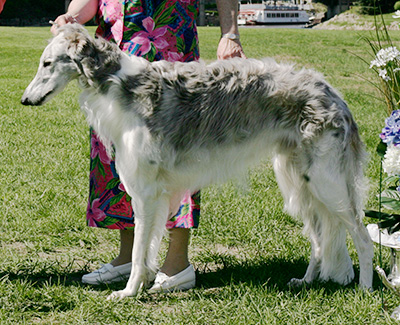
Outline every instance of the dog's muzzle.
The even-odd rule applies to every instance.
[[[35,99],[33,99],[27,94],[27,91],[26,90],[21,99],[21,101],[22,105],[29,106],[39,106],[45,103],[47,97],[48,98],[53,92],[54,91],[50,91],[43,96]]]

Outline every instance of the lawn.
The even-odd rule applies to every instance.
[[[79,90],[75,83],[50,103],[42,107],[24,107],[19,102],[24,89],[34,76],[40,55],[50,35],[48,28],[22,28],[0,27],[0,207],[0,324],[112,324],[116,323],[161,324],[391,324],[388,314],[381,309],[382,304],[379,289],[369,293],[359,290],[356,281],[345,287],[330,283],[316,283],[308,288],[292,290],[285,284],[293,277],[302,277],[306,269],[310,253],[310,243],[302,234],[302,223],[282,212],[283,203],[268,162],[249,173],[247,187],[232,184],[204,189],[202,196],[202,214],[200,228],[192,233],[189,256],[197,271],[197,287],[184,293],[141,295],[121,301],[105,301],[106,296],[113,290],[123,288],[124,284],[94,287],[81,284],[80,279],[83,274],[111,260],[118,250],[118,232],[85,227],[85,212],[87,201],[89,165],[89,130],[77,102]],[[323,73],[331,84],[340,90],[350,107],[359,126],[361,135],[370,153],[370,160],[366,172],[371,181],[367,207],[376,209],[379,172],[378,160],[375,150],[385,118],[384,106],[371,82],[373,76],[367,65],[359,57],[369,61],[368,46],[361,38],[370,32],[244,28],[240,31],[247,56],[258,58],[270,56],[279,61],[292,62],[299,67],[313,68]],[[218,28],[199,28],[202,58],[207,61],[213,61],[220,33]],[[390,311],[400,304],[400,299],[384,290],[385,307]],[[353,244],[349,238],[349,249],[358,275],[358,260]],[[383,249],[384,268],[388,269],[388,251]],[[400,32],[392,32],[392,39],[400,41]],[[375,275],[374,288],[378,287],[379,281]],[[166,240],[160,257],[165,253]]]

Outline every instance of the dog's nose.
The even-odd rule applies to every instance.
[[[31,106],[32,104],[32,103],[29,99],[28,97],[24,96],[21,98],[21,104],[27,106]]]

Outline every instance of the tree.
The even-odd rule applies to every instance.
[[[39,18],[48,17],[56,17],[60,14],[65,12],[65,6],[64,2],[60,1],[48,0],[38,0],[34,1],[24,0],[8,0],[5,4],[4,9],[0,16],[0,18],[5,19],[17,18],[30,20]]]
[[[362,13],[369,14],[379,14],[382,10],[382,13],[394,12],[394,5],[397,0],[359,0],[359,4],[360,4],[362,9]]]

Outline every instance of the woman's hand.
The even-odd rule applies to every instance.
[[[217,56],[220,60],[238,57],[246,58],[241,44],[239,40],[239,31],[237,19],[238,15],[238,0],[216,0],[217,8],[219,16],[220,25],[221,31],[222,36],[219,43],[217,51]],[[233,39],[229,37],[233,35]]]
[[[50,31],[51,31],[53,35],[56,35],[58,32],[58,28],[68,23],[78,23],[78,21],[73,16],[68,13],[58,16],[52,24],[53,24]]]
[[[221,38],[218,46],[217,53],[217,57],[220,61],[221,60],[227,59],[235,57],[247,58],[245,54],[244,53],[242,46],[239,40],[234,40],[227,38]]]
[[[75,23],[84,24],[95,16],[98,8],[99,2],[98,0],[74,0],[70,2],[70,3],[66,14],[61,15],[56,18],[52,27],[51,26],[51,31],[55,36],[58,32],[57,29],[62,26],[68,23]]]

